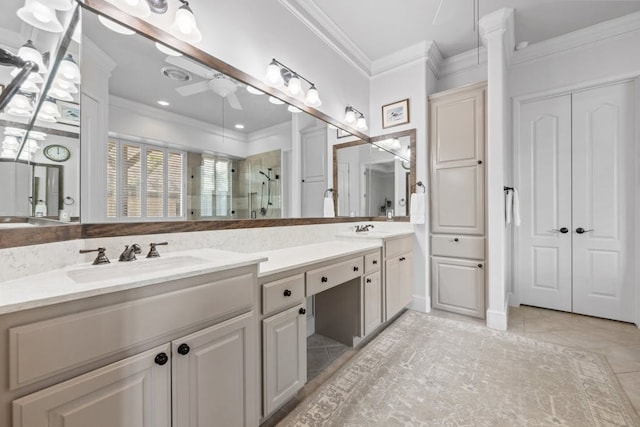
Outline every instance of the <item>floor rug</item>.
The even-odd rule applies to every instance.
[[[439,318],[413,311],[407,311],[289,414],[279,425],[284,426],[547,426],[640,426],[640,419],[626,397],[604,357],[596,354],[536,341],[528,338],[454,320]]]

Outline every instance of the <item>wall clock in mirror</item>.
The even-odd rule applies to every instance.
[[[44,148],[43,153],[45,157],[53,161],[60,162],[67,161],[70,157],[70,152],[68,148],[61,145],[57,145],[49,145]]]

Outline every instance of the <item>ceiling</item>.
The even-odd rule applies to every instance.
[[[483,16],[501,8],[515,8],[515,43],[526,41],[532,44],[640,10],[640,1],[636,0],[461,0],[442,0],[442,7],[434,24],[434,18],[441,0],[402,0],[398,1],[366,0],[298,0],[294,7],[303,9],[305,14],[315,17],[314,21],[323,26],[322,30],[331,33],[336,26],[357,49],[372,62],[423,41],[435,41],[443,57],[447,58],[477,47],[478,35],[474,30],[475,16]],[[479,14],[474,12],[476,3],[479,7]]]

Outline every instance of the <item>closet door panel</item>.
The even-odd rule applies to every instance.
[[[624,321],[634,321],[634,248],[635,222],[632,214],[634,205],[633,174],[633,145],[634,125],[633,100],[634,86],[632,81],[577,93],[573,95],[573,243],[574,312]],[[585,230],[582,234],[578,228]]]
[[[521,225],[516,231],[516,254],[515,273],[522,303],[565,311],[572,311],[571,278],[571,157],[571,96],[567,95],[522,104],[520,112],[519,141],[519,158],[517,187],[520,195]]]

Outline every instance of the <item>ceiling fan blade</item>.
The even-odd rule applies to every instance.
[[[184,57],[166,56],[168,57],[164,60],[168,63],[183,69],[204,78],[209,79],[213,78],[216,72],[206,67]]]
[[[180,95],[184,96],[188,96],[203,92],[209,90],[209,81],[204,81],[196,83],[176,88],[176,90]]]
[[[226,99],[231,107],[232,108],[236,110],[241,110],[243,109],[235,93],[232,93],[228,95],[227,94]]]
[[[432,25],[437,25],[437,22],[441,12],[444,2],[444,0],[440,0],[436,12],[435,11],[434,17],[432,21]]]

